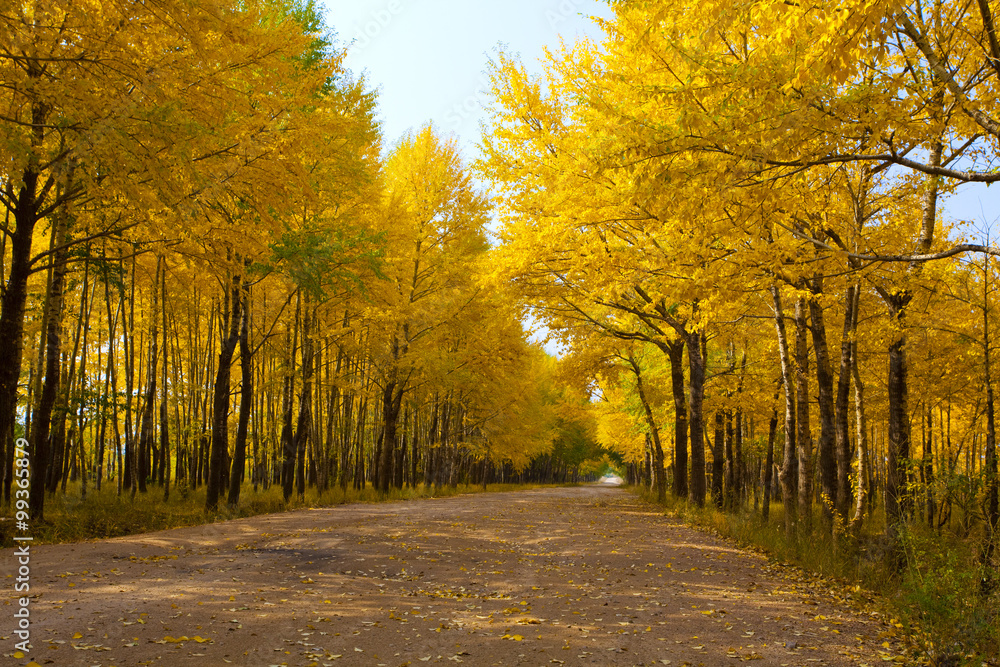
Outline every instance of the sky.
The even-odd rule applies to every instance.
[[[476,158],[487,80],[485,73],[489,59],[500,44],[509,53],[520,54],[527,67],[536,70],[545,46],[558,47],[560,34],[569,42],[585,34],[599,40],[600,30],[588,17],[595,14],[610,18],[610,11],[605,4],[594,0],[325,0],[327,24],[336,30],[339,44],[348,46],[346,66],[356,74],[365,74],[369,87],[377,89],[384,139],[389,146],[410,130],[416,130],[431,120],[440,134],[456,136],[467,162]]]

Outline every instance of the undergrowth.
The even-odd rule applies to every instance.
[[[238,508],[229,508],[223,495],[218,510],[210,513],[205,511],[205,488],[176,487],[171,489],[169,500],[164,503],[162,488],[153,486],[145,493],[137,493],[134,500],[127,491],[118,496],[115,487],[106,487],[99,492],[90,489],[85,500],[81,500],[80,488],[70,484],[66,492],[46,497],[44,522],[30,526],[34,543],[59,543],[116,537],[297,509],[334,506],[350,503],[374,503],[459,495],[473,493],[510,491],[536,488],[543,485],[491,484],[485,489],[481,485],[403,488],[381,492],[369,485],[362,489],[336,487],[321,493],[312,488],[307,489],[304,498],[293,495],[287,504],[283,501],[281,487],[276,485],[254,492],[249,484],[243,488]],[[0,534],[0,544],[9,548],[13,543],[9,525],[1,526],[7,534]]]
[[[985,595],[980,587],[984,575],[998,577],[995,562],[991,571],[984,570],[980,560],[981,535],[963,537],[946,530],[938,533],[922,525],[910,525],[900,539],[900,549],[892,549],[884,535],[884,519],[875,516],[858,537],[821,530],[822,521],[817,510],[811,531],[802,530],[793,538],[785,534],[783,507],[779,502],[771,504],[769,521],[765,523],[757,511],[724,512],[711,505],[699,509],[682,499],[668,497],[665,506],[668,514],[692,526],[707,529],[763,553],[779,563],[787,563],[822,576],[843,590],[863,590],[869,593],[868,601],[890,620],[890,627],[913,649],[913,662],[945,667],[958,666],[1000,665],[1000,587]],[[644,488],[632,488],[642,499],[656,503],[655,495]],[[901,552],[904,558],[893,557]]]

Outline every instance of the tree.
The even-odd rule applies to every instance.
[[[385,211],[390,228],[388,260],[392,267],[388,289],[384,291],[386,317],[382,325],[387,336],[388,353],[378,362],[381,369],[383,431],[377,481],[381,490],[388,490],[392,477],[393,458],[397,449],[397,426],[403,399],[420,368],[421,359],[461,314],[474,295],[475,287],[466,280],[471,261],[486,249],[484,230],[488,208],[486,200],[475,191],[469,176],[464,172],[456,146],[438,138],[431,126],[426,126],[418,134],[406,137],[396,146],[386,165],[389,200]]]

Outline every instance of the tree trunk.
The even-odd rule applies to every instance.
[[[933,485],[934,481],[934,466],[933,443],[934,439],[933,428],[933,409],[932,405],[927,405],[926,414],[927,418],[926,423],[927,433],[923,442],[922,469],[925,487],[925,504],[926,520],[929,527],[933,529],[935,520],[935,497]]]
[[[725,459],[725,418],[723,410],[716,410],[714,417],[714,445],[712,449],[713,458],[712,467],[712,480],[711,487],[714,504],[719,509],[723,509],[724,503],[723,491],[724,487],[723,481],[724,477]]]
[[[986,413],[987,419],[987,428],[985,448],[985,514],[986,522],[982,560],[984,574],[981,578],[981,593],[985,598],[992,593],[996,585],[993,569],[993,555],[996,548],[998,521],[1000,517],[1000,494],[998,494],[998,481],[994,397],[992,382],[990,339],[989,279],[990,275],[989,256],[984,261],[983,297],[984,351],[984,370],[987,399]]]
[[[653,480],[656,490],[658,502],[664,503],[666,499],[666,483],[664,465],[664,454],[661,444],[659,430],[645,391],[640,367],[631,354],[628,360],[636,378],[637,390],[644,410],[644,414],[652,447]]]
[[[90,295],[81,301],[81,308],[85,308],[85,314],[81,315],[83,319],[83,331],[80,352],[80,361],[76,391],[77,397],[77,429],[80,434],[79,463],[81,478],[81,499],[85,500],[87,492],[87,462],[84,436],[88,414],[93,421],[92,413],[84,410],[88,390],[87,379],[88,346],[90,327],[90,320],[96,295],[96,285],[90,288],[90,264],[89,259],[84,264],[83,292]],[[91,434],[96,449],[97,421],[94,421],[95,427]],[[89,258],[90,249],[88,245],[86,252]],[[98,352],[98,366],[100,363],[100,352]]]
[[[706,489],[703,409],[705,374],[705,368],[701,344],[704,338],[700,332],[688,334],[687,341],[689,361],[690,395],[690,421],[691,467],[689,487],[689,501],[700,507],[704,506]]]
[[[885,478],[885,503],[888,535],[892,538],[897,537],[907,513],[908,477],[907,462],[910,457],[910,436],[909,432],[907,366],[905,350],[905,338],[900,334],[898,339],[889,346],[889,359],[888,390],[889,406],[887,468]],[[901,309],[896,311],[897,316],[903,314]]]
[[[294,490],[294,480],[296,453],[296,444],[294,438],[293,418],[294,408],[294,366],[298,340],[298,326],[301,303],[297,303],[294,330],[287,335],[287,366],[285,373],[283,392],[283,407],[281,439],[283,461],[282,459],[281,479],[284,502],[288,502]]]
[[[397,386],[395,379],[386,382],[383,389],[382,404],[383,429],[379,457],[377,478],[376,482],[379,490],[386,493],[391,485],[393,462],[396,443],[396,435],[399,410],[396,400]]]
[[[812,455],[812,443],[810,429],[809,408],[808,369],[809,362],[807,337],[808,330],[805,298],[799,298],[796,303],[795,311],[796,331],[795,350],[796,372],[797,413],[798,479],[798,513],[804,527],[807,531],[811,529],[812,481],[813,470]]]
[[[893,555],[897,568],[903,568],[903,554],[897,540],[909,510],[908,469],[907,463],[910,458],[910,428],[908,410],[908,375],[906,355],[906,337],[904,325],[905,312],[913,296],[909,291],[893,292],[879,290],[880,295],[889,308],[891,317],[898,329],[897,338],[891,344],[888,351],[889,364],[887,386],[888,401],[887,466],[885,478],[886,535],[892,544]],[[921,225],[917,246],[920,253],[928,253],[933,243],[940,181],[940,176],[928,175],[923,205]],[[943,144],[939,139],[931,145],[928,163],[938,167],[942,164]],[[912,264],[908,267],[911,273],[919,273],[919,265]]]
[[[88,313],[89,271],[89,262],[85,262],[83,283],[78,311],[72,350],[69,356],[69,362],[61,385],[57,404],[53,411],[53,424],[51,428],[49,466],[47,483],[48,493],[55,493],[61,481],[63,494],[66,489],[66,481],[69,471],[72,452],[66,452],[66,422],[70,414],[70,402],[74,392],[74,379],[77,375],[76,361],[80,356],[81,342],[84,348],[84,356],[79,373],[79,388],[78,395],[82,400],[85,377],[85,363],[86,333],[89,329]],[[81,399],[78,403],[81,419],[83,403]]]
[[[688,416],[685,397],[683,358],[685,342],[682,337],[668,343],[668,356],[670,361],[671,381],[675,415],[673,495],[680,498],[686,497],[688,493]]]
[[[851,381],[851,372],[853,365],[853,339],[856,334],[858,306],[860,291],[858,286],[852,285],[848,287],[845,299],[846,309],[842,339],[835,407],[835,446],[837,477],[836,509],[842,521],[847,521],[849,512],[851,489],[850,477],[852,452],[849,429],[849,397]]]
[[[42,147],[49,108],[45,103],[35,100],[31,105],[32,136],[31,140],[32,154],[20,178],[7,178],[7,184],[18,183],[19,187],[13,212],[16,226],[9,232],[11,260],[6,283],[0,302],[0,367],[0,449],[4,456],[4,472],[3,495],[5,504],[11,502],[10,489],[13,477],[14,438],[19,384],[23,354],[24,324],[28,282],[31,271],[31,257],[32,243],[39,212],[43,205],[45,188],[39,191],[41,172],[37,155]],[[28,61],[27,74],[34,79],[42,78],[42,69],[37,62]],[[43,478],[33,474],[36,484],[41,485]],[[28,458],[33,461],[38,452],[31,451]]]
[[[170,457],[168,417],[169,413],[168,390],[168,384],[167,379],[169,367],[168,325],[166,293],[166,266],[165,261],[161,278],[161,300],[163,355],[161,382],[160,423],[160,450],[159,481],[163,488],[163,498],[165,503],[169,499],[170,477]],[[180,391],[179,386],[175,386],[175,393]]]
[[[105,376],[105,386],[101,408],[101,428],[98,443],[96,474],[96,488],[98,492],[101,490],[105,471],[104,467],[106,426],[108,419],[107,409],[109,404],[113,401],[115,406],[111,417],[114,421],[117,436],[117,392],[114,380],[115,375],[114,352],[115,348],[117,317],[112,315],[109,280],[105,279],[104,284],[106,312],[107,312],[108,332],[107,362]],[[116,451],[121,444],[116,436],[115,447]]]
[[[126,387],[125,436],[125,479],[122,485],[129,489],[131,497],[135,497],[137,490],[138,467],[137,462],[137,441],[134,427],[133,410],[133,392],[136,380],[135,339],[135,280],[136,260],[133,256],[130,274],[129,311],[126,347]]]
[[[747,468],[743,453],[744,421],[744,417],[742,409],[737,409],[735,416],[734,427],[733,450],[734,480],[733,496],[734,498],[734,507],[739,507],[743,502],[746,496],[746,486]]]
[[[343,396],[344,407],[343,408],[343,422],[341,426],[341,467],[339,479],[341,489],[346,490],[351,477],[350,464],[351,460],[352,444],[351,431],[352,433],[352,415],[354,403],[354,399],[352,394],[345,392]]]
[[[773,297],[775,324],[778,341],[785,401],[784,436],[783,462],[779,474],[779,480],[782,485],[782,494],[784,509],[784,522],[786,535],[792,536],[796,528],[797,518],[796,494],[798,471],[796,452],[796,413],[793,363],[789,353],[784,316],[777,287],[771,287]]]
[[[820,421],[820,433],[817,445],[817,456],[819,467],[821,492],[823,499],[821,510],[828,532],[832,530],[834,509],[837,504],[837,481],[836,439],[833,380],[826,334],[825,320],[822,307],[815,297],[809,300],[810,324],[816,361],[816,374],[818,397],[818,409]],[[812,283],[812,291],[814,295],[822,293],[822,277],[817,274]]]
[[[311,327],[313,315],[310,311],[308,298],[304,304],[301,326],[302,330],[301,358],[302,368],[302,384],[295,436],[296,460],[296,491],[300,499],[304,499],[306,483],[305,468],[306,450],[307,444],[312,434],[312,380],[314,368],[313,360],[314,352]]]
[[[226,299],[229,303],[228,312],[224,314],[225,326],[221,327],[223,335],[213,391],[213,405],[211,444],[206,495],[206,510],[212,511],[216,510],[223,487],[223,469],[226,460],[228,445],[228,423],[230,399],[230,386],[232,362],[239,336],[240,312],[240,276],[233,276],[231,290]]]
[[[405,338],[408,327],[404,325],[403,341],[398,335],[393,338],[392,345],[392,365],[388,373],[383,392],[383,432],[382,447],[378,464],[378,475],[377,484],[380,491],[387,492],[393,480],[393,466],[397,449],[397,430],[398,420],[405,388],[398,378],[398,362],[405,347]]]
[[[250,317],[249,286],[245,284],[242,289],[242,313],[239,337],[241,380],[241,390],[238,423],[234,454],[231,466],[228,505],[234,508],[238,506],[246,462],[246,453],[247,437],[253,398],[253,379],[252,354],[249,342],[249,321]]]
[[[864,407],[864,388],[859,375],[856,347],[852,355],[852,372],[854,380],[858,462],[857,469],[857,489],[855,499],[855,515],[851,521],[850,530],[853,535],[859,535],[863,522],[869,488],[869,460],[866,413]]]
[[[52,411],[56,401],[60,380],[61,336],[67,252],[63,249],[55,252],[52,258],[52,271],[45,302],[45,316],[46,326],[44,332],[45,354],[45,377],[33,418],[32,441],[27,454],[34,481],[30,484],[29,503],[29,513],[33,521],[40,522],[44,520],[45,483],[48,461],[48,443]],[[52,218],[55,228],[53,236],[53,247],[58,248],[64,245],[67,235],[68,219],[64,212]]]
[[[138,491],[146,493],[146,479],[150,472],[150,458],[149,454],[154,437],[154,409],[156,394],[158,358],[158,288],[163,259],[161,255],[157,261],[150,320],[150,354],[148,366],[148,381],[143,403],[143,410],[140,423],[140,431],[138,449]]]
[[[765,523],[769,520],[769,509],[771,498],[771,489],[773,478],[774,454],[774,445],[778,422],[778,416],[777,409],[775,409],[770,419],[769,424],[768,439],[766,451],[766,459],[764,465],[763,483],[762,518]]]
[[[724,446],[725,468],[725,475],[723,496],[724,500],[723,504],[726,509],[733,510],[737,506],[736,499],[736,468],[733,455],[733,442],[734,438],[733,419],[732,411],[728,409],[725,413],[725,435]]]

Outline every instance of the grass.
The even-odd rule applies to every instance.
[[[834,587],[847,592],[857,587],[870,593],[870,601],[901,630],[914,652],[914,662],[941,666],[962,665],[998,665],[1000,657],[1000,586],[989,595],[981,594],[980,584],[984,571],[979,559],[980,534],[965,538],[946,530],[939,534],[923,525],[911,525],[901,539],[905,563],[899,568],[884,535],[884,518],[874,516],[858,539],[842,534],[835,539],[828,532],[819,530],[821,523],[817,509],[812,531],[792,537],[785,535],[783,505],[772,502],[769,521],[765,523],[757,512],[744,511],[727,513],[710,506],[700,508],[688,505],[685,500],[669,497],[665,505],[667,513],[692,526],[707,529],[766,554],[778,562],[788,563],[831,580]],[[643,488],[632,488],[643,499],[655,503],[655,495]]]
[[[287,504],[283,500],[280,486],[273,485],[266,490],[260,489],[255,493],[249,484],[242,489],[239,507],[228,508],[224,496],[217,511],[209,513],[205,511],[205,487],[193,490],[187,487],[171,487],[170,500],[163,502],[161,487],[151,486],[146,494],[137,494],[134,501],[126,491],[120,497],[112,485],[96,492],[89,488],[86,500],[81,500],[79,485],[70,484],[65,494],[58,493],[45,499],[45,522],[31,527],[34,543],[63,543],[123,536],[179,527],[196,525],[303,508],[326,507],[352,503],[376,503],[453,496],[472,493],[513,491],[537,488],[542,485],[491,484],[485,489],[480,485],[435,488],[422,485],[415,488],[391,489],[384,494],[370,486],[357,490],[350,487],[345,490],[336,487],[321,493],[308,487],[303,500],[294,494]],[[0,545],[13,546],[11,535],[0,533]],[[10,522],[6,520],[0,530],[11,532]]]

